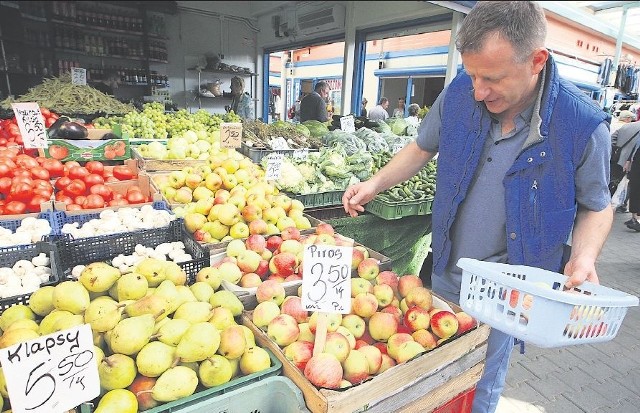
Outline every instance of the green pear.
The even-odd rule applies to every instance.
[[[154,316],[150,314],[144,314],[144,315],[123,319],[111,330],[111,334],[109,338],[109,343],[111,350],[115,353],[119,353],[127,355],[132,355],[138,352],[149,342],[154,330],[155,322]]]
[[[110,297],[105,297],[102,299],[98,299],[91,301],[84,314],[84,321],[91,325],[92,330],[99,332],[104,332],[110,330],[116,326],[121,319],[122,313],[122,309],[120,305]]]
[[[128,304],[125,308],[125,312],[131,317],[140,316],[140,315],[149,314],[154,316],[159,320],[167,316],[170,304],[166,298],[158,295],[152,294],[139,299],[132,303]]]
[[[8,393],[5,376],[4,375],[1,366],[0,368],[0,394],[5,398],[9,398]]]
[[[240,325],[233,325],[222,331],[220,335],[220,344],[218,348],[217,353],[228,359],[233,359],[240,358],[244,352],[247,344],[244,332]]]
[[[29,299],[29,307],[33,312],[39,316],[43,317],[50,313],[55,308],[53,304],[53,294],[54,286],[44,286],[35,291],[34,291]]]
[[[0,348],[6,348],[13,345],[18,343],[23,342],[34,339],[41,336],[35,331],[31,329],[27,328],[17,328],[15,329],[4,332],[0,338]]]
[[[183,319],[189,321],[190,323],[205,322],[209,320],[213,314],[213,307],[207,302],[194,301],[196,302],[186,302],[181,305],[175,312],[173,316],[174,319]]]
[[[234,318],[233,314],[230,309],[223,307],[217,307],[213,309],[213,313],[212,317],[207,321],[212,324],[220,331],[222,331],[228,327],[237,324]]]
[[[198,301],[205,302],[209,303],[209,301],[214,292],[213,287],[207,283],[202,281],[198,281],[193,284],[189,287],[194,295]]]
[[[139,373],[148,377],[157,377],[170,368],[171,368],[175,361],[175,354],[176,348],[158,341],[153,341],[145,345],[136,356],[136,365]]]
[[[159,402],[168,402],[173,401],[190,396],[195,392],[198,384],[198,376],[193,370],[185,366],[178,365],[164,372],[157,380],[152,390],[152,397]]]
[[[10,324],[4,332],[5,333],[14,329],[26,328],[34,331],[37,332],[39,331],[39,326],[34,320],[28,319],[19,319]]]
[[[193,370],[194,372],[198,373],[200,363],[196,362],[179,362],[178,365],[184,366],[189,368]]]
[[[84,324],[84,318],[82,314],[73,314],[67,315],[62,317],[57,320],[53,326],[53,332],[64,330],[77,326]]]
[[[159,329],[165,324],[169,321],[171,320],[171,318],[165,317],[166,318],[157,319],[154,327],[154,331],[153,333],[154,335],[158,334]]]
[[[104,394],[100,400],[94,413],[138,413],[138,403],[136,395],[130,391],[125,389],[114,389]]]
[[[84,268],[78,278],[78,280],[88,291],[95,292],[106,292],[121,276],[120,270],[104,262],[98,261],[89,264]]]
[[[198,375],[203,386],[208,388],[218,386],[226,383],[231,380],[233,373],[233,369],[229,360],[222,356],[218,355],[215,355],[206,359],[200,363]]]
[[[85,311],[90,301],[89,293],[81,283],[74,281],[64,281],[54,287],[53,296],[53,303],[56,309],[62,310],[66,310],[74,314],[80,314]]]
[[[167,310],[167,314],[173,313],[182,303],[182,298],[175,285],[169,280],[164,280],[157,286],[155,291],[153,295],[163,297],[168,301],[169,305]]]
[[[54,328],[55,324],[59,319],[64,317],[73,315],[71,312],[63,310],[54,310],[44,317],[41,321],[39,325],[39,329],[38,331],[40,335],[47,335],[55,331]]]
[[[210,304],[214,307],[224,307],[230,309],[234,316],[240,316],[244,308],[243,304],[239,299],[233,292],[225,290],[215,291],[210,300]]]
[[[157,287],[160,283],[166,279],[165,268],[165,262],[154,258],[145,258],[136,265],[134,271],[144,276],[147,280],[150,287]]]
[[[266,350],[258,346],[254,346],[246,349],[240,359],[240,370],[244,376],[267,369],[271,366],[271,362],[269,354]]]
[[[214,291],[220,287],[222,278],[219,270],[215,267],[205,267],[199,271],[196,275],[196,282],[203,282],[208,284],[212,287]]]
[[[130,385],[136,377],[137,371],[134,359],[126,355],[115,353],[103,359],[98,367],[98,371],[101,387],[106,390],[123,389]]]
[[[186,302],[193,302],[198,301],[197,299],[189,287],[185,285],[177,285],[176,288],[180,296],[183,303]]]
[[[205,322],[199,322],[191,325],[184,334],[176,348],[176,356],[186,362],[201,361],[215,354],[220,344],[220,334],[213,324]]]
[[[138,300],[146,295],[148,288],[148,280],[143,275],[133,272],[125,274],[117,281],[115,285],[117,293],[118,301],[127,300]]]
[[[185,333],[191,325],[189,321],[182,319],[177,319],[173,318],[175,319],[170,319],[165,323],[157,330],[157,334],[159,335],[158,340],[168,345],[177,346]]]
[[[7,327],[15,321],[21,319],[27,319],[36,320],[36,314],[29,306],[22,304],[18,304],[8,308],[4,311],[0,317],[0,327],[3,331],[7,329]]]
[[[166,279],[172,281],[174,285],[178,286],[186,284],[187,278],[186,272],[176,263],[172,261],[165,261],[164,271]]]
[[[94,345],[94,347],[93,349],[97,365],[98,367],[102,361],[105,357],[104,351],[99,347]]]
[[[255,338],[254,334],[251,329],[244,325],[240,325],[241,329],[242,328],[245,335],[246,345],[247,348],[252,347],[256,345]]]
[[[237,377],[239,377],[241,373],[240,368],[240,360],[242,359],[230,359],[232,360],[228,360],[231,366],[232,370],[232,378]]]

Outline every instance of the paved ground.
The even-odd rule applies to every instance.
[[[591,345],[577,345],[554,349],[543,349],[528,345],[524,355],[514,349],[506,387],[496,413],[604,413],[608,412],[625,413],[640,413],[640,306],[630,309],[616,338],[610,342]],[[630,214],[616,213],[614,225],[598,262],[600,284],[640,296],[640,233],[627,229],[622,223],[630,218]]]

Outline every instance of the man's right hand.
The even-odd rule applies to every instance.
[[[364,205],[373,199],[377,193],[375,185],[371,180],[368,180],[351,186],[347,188],[342,198],[342,202],[346,213],[347,213],[352,217],[356,217],[360,212],[364,212]]]

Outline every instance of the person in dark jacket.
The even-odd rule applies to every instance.
[[[114,96],[115,90],[119,87],[121,79],[117,71],[109,69],[104,72],[103,79],[91,84],[91,87],[99,91],[108,95]]]
[[[304,122],[308,120],[316,120],[322,122],[328,122],[327,100],[330,90],[329,84],[324,81],[319,81],[315,86],[314,91],[303,98],[300,104],[300,122]]]
[[[479,1],[466,16],[457,35],[456,43],[464,68],[439,96],[421,123],[417,138],[397,153],[390,162],[370,179],[347,188],[341,202],[346,212],[355,217],[376,194],[410,178],[438,153],[438,184],[432,211],[432,245],[433,257],[432,288],[435,293],[453,302],[460,301],[462,270],[457,266],[459,258],[466,257],[484,261],[532,266],[566,274],[565,288],[570,289],[587,281],[598,283],[595,263],[612,225],[613,213],[608,185],[610,151],[609,116],[581,91],[559,76],[556,64],[545,45],[547,23],[542,7],[536,2]],[[505,382],[513,345],[511,333],[492,329],[488,341],[485,368],[476,388],[472,413],[494,413]],[[563,255],[570,240],[572,244],[570,257]],[[507,296],[503,300],[504,308],[510,308]]]

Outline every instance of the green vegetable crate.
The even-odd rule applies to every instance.
[[[275,153],[280,153],[286,156],[289,156],[294,158],[298,157],[302,158],[306,158],[306,154],[310,152],[318,152],[318,149],[307,148],[295,149],[287,149],[275,150],[254,148],[247,145],[243,142],[238,150],[242,154],[246,156],[251,159],[253,163],[260,163],[264,157],[270,154]]]
[[[432,203],[433,199],[428,199],[416,201],[404,202],[390,202],[377,197],[365,205],[365,210],[375,215],[387,220],[399,219],[406,216],[425,215],[431,214]]]
[[[304,204],[305,208],[315,208],[329,206],[342,205],[342,197],[345,191],[327,191],[329,192],[324,192],[309,194],[295,194],[286,192],[284,193],[292,199],[296,199],[300,201]]]
[[[269,349],[265,349],[269,354],[271,361],[271,367],[262,371],[233,379],[225,384],[206,389],[200,386],[193,395],[171,402],[166,403],[145,411],[145,413],[163,413],[176,412],[185,413],[189,412],[196,413],[223,413],[243,412],[280,413],[304,411],[299,409],[301,405],[304,409],[304,400],[300,391],[292,382],[289,389],[285,384],[273,384],[274,380],[267,379],[281,379],[280,375],[282,368],[282,363]],[[79,413],[91,413],[95,411],[94,403],[83,403],[79,409]],[[263,404],[272,406],[273,410],[263,410]],[[295,406],[295,409],[283,410],[283,406]],[[244,408],[249,407],[249,403],[255,403],[252,409]]]

